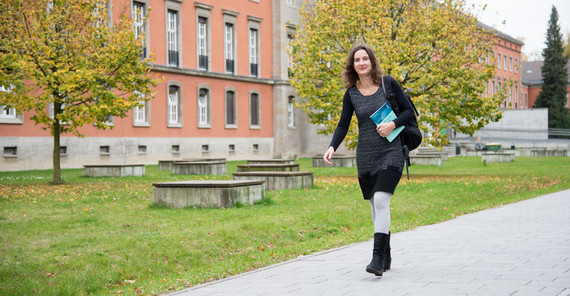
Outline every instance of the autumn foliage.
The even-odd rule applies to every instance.
[[[302,98],[298,104],[307,114],[311,123],[325,126],[320,132],[327,134],[333,132],[340,116],[344,91],[341,74],[348,53],[352,46],[358,43],[366,43],[373,47],[384,72],[396,78],[409,93],[421,114],[419,121],[421,130],[431,132],[427,142],[438,146],[447,145],[450,127],[461,133],[472,134],[489,122],[500,119],[499,104],[506,95],[505,90],[492,94],[486,94],[487,82],[494,76],[494,64],[492,60],[493,35],[477,25],[477,20],[468,13],[464,1],[450,0],[441,1],[429,0],[332,0],[306,2],[301,12],[303,22],[291,44],[292,74],[291,84],[295,87]],[[357,124],[355,119],[347,136],[347,144],[351,149],[356,146]]]
[[[5,91],[0,91],[0,105],[16,108],[18,112],[31,111],[31,119],[43,128],[50,130],[54,138],[54,183],[61,183],[59,172],[59,138],[61,134],[70,133],[81,136],[79,128],[90,123],[100,129],[113,128],[108,124],[112,117],[125,117],[129,110],[152,98],[151,88],[159,82],[150,72],[150,58],[141,58],[142,35],[136,39],[128,5],[124,8],[119,17],[111,21],[107,1],[75,0],[2,0],[0,4],[0,32],[2,41],[0,47],[0,81]]]

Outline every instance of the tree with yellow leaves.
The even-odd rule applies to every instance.
[[[82,136],[78,128],[91,123],[101,129],[112,128],[108,123],[111,116],[125,117],[128,111],[152,98],[151,87],[156,86],[160,80],[150,74],[150,58],[141,58],[141,47],[144,36],[135,36],[133,23],[127,10],[115,21],[109,20],[108,0],[2,0],[0,4],[0,53],[0,105],[15,108],[18,112],[31,111],[33,121],[44,129],[50,130],[54,138],[53,155],[53,183],[62,184],[60,165],[60,135],[66,133]]]
[[[499,104],[506,96],[506,89],[494,94],[486,94],[487,82],[493,77],[495,68],[492,59],[493,35],[477,25],[477,20],[468,13],[462,0],[331,0],[306,2],[301,11],[303,20],[302,25],[291,44],[292,72],[291,84],[296,88],[302,100],[297,104],[307,113],[311,123],[326,126],[319,132],[327,134],[333,133],[341,113],[344,90],[340,75],[350,49],[357,43],[366,43],[373,48],[384,72],[393,76],[409,93],[421,114],[419,120],[420,128],[425,131],[430,130],[432,135],[425,141],[436,146],[448,144],[448,135],[445,130],[451,128],[463,133],[472,134],[490,121],[500,120]],[[356,147],[357,131],[357,121],[352,120],[346,143],[350,149]]]

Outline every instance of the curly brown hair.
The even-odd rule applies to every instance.
[[[356,85],[359,80],[359,76],[354,68],[354,56],[357,51],[361,50],[365,50],[369,57],[371,64],[371,76],[373,83],[377,85],[381,85],[382,81],[383,72],[380,67],[373,51],[371,47],[365,44],[357,44],[351,49],[346,62],[345,68],[342,73],[342,78],[344,82],[347,89],[352,87]]]

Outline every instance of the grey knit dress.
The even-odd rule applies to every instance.
[[[346,91],[343,101],[343,108],[340,120],[330,145],[336,150],[346,135],[353,112],[356,114],[359,130],[356,157],[359,183],[365,200],[372,198],[373,194],[378,191],[393,193],[400,179],[404,165],[405,157],[399,137],[390,142],[385,138],[380,136],[376,130],[376,126],[370,118],[370,116],[387,101],[386,96],[381,86],[374,94],[367,96],[360,93],[357,87],[352,87]]]

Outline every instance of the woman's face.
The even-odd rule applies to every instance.
[[[365,76],[370,74],[372,66],[367,51],[363,49],[359,49],[361,50],[356,51],[354,55],[354,64],[353,66],[355,70],[359,76]]]

